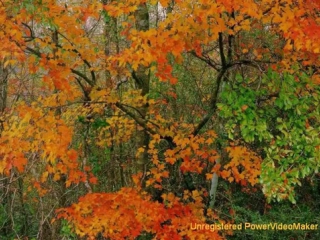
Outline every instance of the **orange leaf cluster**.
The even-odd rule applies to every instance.
[[[243,146],[233,146],[225,148],[228,151],[231,161],[223,167],[225,169],[221,171],[220,176],[225,179],[231,182],[235,181],[235,182],[239,183],[245,187],[249,182],[252,186],[258,183],[258,178],[260,174],[261,170],[261,165],[262,159],[255,153],[247,148]]]
[[[129,188],[124,188],[116,193],[101,193],[89,194],[80,198],[78,203],[74,204],[68,208],[58,210],[58,217],[66,219],[70,222],[79,236],[85,236],[93,240],[98,234],[102,234],[104,237],[114,239],[134,239],[144,233],[151,233],[155,239],[220,239],[217,232],[204,231],[198,230],[193,232],[190,228],[190,223],[203,222],[203,217],[198,209],[193,209],[192,204],[183,206],[172,193],[164,196],[166,202],[171,202],[167,205],[151,201],[149,196],[143,193],[139,193],[135,189]]]

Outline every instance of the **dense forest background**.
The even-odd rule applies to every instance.
[[[316,0],[122,0],[0,0],[0,239],[146,239],[320,239],[320,105],[320,2]],[[318,229],[272,230],[193,230],[191,224],[230,224],[249,223],[318,224]]]

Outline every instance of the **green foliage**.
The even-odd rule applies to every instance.
[[[108,24],[110,22],[111,18],[108,14],[107,11],[103,10],[101,12],[101,16],[102,16],[105,23]]]
[[[73,232],[70,226],[66,220],[62,220],[61,223],[62,227],[61,225],[61,233],[60,233],[62,237],[67,238],[69,240],[77,239],[77,237],[75,233]]]
[[[295,189],[297,193],[297,204],[293,204],[286,200],[279,203],[275,201],[267,203],[264,195],[256,188],[248,188],[222,181],[219,184],[215,210],[219,215],[223,216],[224,220],[229,221],[232,219],[234,224],[242,224],[242,230],[233,231],[232,235],[228,235],[226,239],[236,240],[240,240],[244,239],[248,240],[263,239],[267,240],[272,239],[276,240],[281,239],[310,239],[317,240],[320,236],[319,225],[320,227],[320,218],[318,212],[320,205],[319,199],[320,195],[320,178],[318,176],[308,180],[303,180],[302,186],[297,186]],[[270,224],[268,223],[289,224],[297,223],[304,224],[318,224],[318,230],[258,230],[244,229],[245,223],[258,224]]]
[[[102,128],[110,125],[104,120],[106,119],[96,118],[92,124],[93,129],[96,130],[100,128]]]
[[[291,204],[285,203],[281,203],[265,215],[261,216],[258,212],[250,212],[246,209],[237,205],[234,210],[238,213],[236,218],[236,222],[241,223],[249,223],[260,224],[277,223],[288,224],[299,223],[303,224],[305,223],[320,224],[319,216],[311,209],[302,205],[300,209],[298,206],[293,207]],[[319,239],[320,235],[319,231],[291,230],[253,230],[247,229],[242,231],[236,232],[234,236],[228,239],[263,239],[267,240],[272,239],[291,239],[289,238],[298,239]]]
[[[221,101],[218,105],[220,117],[226,120],[225,129],[230,139],[244,141],[253,146],[265,156],[262,166],[261,182],[263,185],[263,190],[269,200],[274,199],[280,200],[288,197],[291,202],[295,203],[293,187],[297,184],[301,184],[299,179],[318,172],[320,161],[320,154],[319,152],[320,140],[318,136],[320,129],[319,118],[320,120],[319,99],[320,89],[318,85],[314,85],[305,74],[296,74],[294,75],[287,73],[280,74],[269,70],[268,74],[258,83],[258,87],[254,88],[249,85],[252,84],[251,79],[244,79],[238,75],[233,83],[227,84],[221,95]]]
[[[314,35],[320,31],[319,14],[320,5],[314,1],[284,1],[280,4],[263,1],[233,1],[160,1],[161,8],[157,1],[87,1],[3,0],[0,8],[1,22],[0,36],[2,40],[0,70],[1,99],[0,144],[0,195],[4,197],[0,204],[0,239],[78,239],[74,231],[82,237],[103,239],[110,236],[129,237],[133,235],[140,239],[165,238],[166,230],[174,230],[169,234],[183,235],[191,219],[198,221],[221,221],[240,223],[320,223],[318,214],[320,150],[319,59],[320,46]],[[319,232],[286,231],[255,231],[245,230],[226,237],[233,239],[320,239]],[[214,215],[208,209],[211,173],[220,177]],[[190,239],[197,239],[196,232],[188,232]],[[68,211],[66,215],[59,215],[58,207]],[[49,221],[57,215],[67,220]]]

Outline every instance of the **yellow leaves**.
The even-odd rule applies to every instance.
[[[248,49],[242,49],[242,53],[248,53]]]
[[[167,194],[162,194],[161,196],[163,199],[166,206],[171,207],[179,201],[179,198],[174,195],[174,193],[170,192]]]
[[[176,116],[168,117],[172,106],[171,102],[163,100],[162,86],[167,89],[166,85],[155,80],[156,84],[153,88],[160,91],[159,97],[149,100],[138,91],[127,90],[134,88],[130,70],[138,70],[140,66],[145,66],[147,71],[157,72],[159,80],[173,85],[178,83],[175,73],[177,68],[173,68],[173,60],[180,65],[186,56],[189,64],[189,55],[184,53],[193,51],[200,55],[210,49],[207,59],[218,59],[216,48],[212,49],[219,33],[223,33],[223,43],[227,45],[227,34],[233,34],[240,37],[240,42],[246,39],[241,36],[250,36],[237,31],[248,31],[255,27],[256,22],[262,22],[260,31],[266,34],[273,46],[278,47],[270,36],[281,29],[287,32],[275,38],[287,41],[285,49],[290,56],[291,51],[309,51],[316,54],[320,54],[320,46],[311,34],[319,27],[309,19],[310,12],[299,6],[301,1],[286,7],[274,7],[262,16],[262,12],[269,8],[270,1],[211,1],[207,0],[191,1],[176,1],[173,11],[162,18],[157,26],[147,31],[139,31],[133,28],[135,20],[132,13],[146,1],[134,0],[111,1],[102,8],[98,2],[74,4],[66,10],[63,6],[53,4],[48,14],[53,23],[64,37],[59,35],[59,44],[63,49],[56,50],[57,46],[52,41],[51,31],[45,30],[39,34],[46,34],[35,40],[35,45],[42,54],[41,58],[28,56],[27,73],[46,75],[41,81],[48,81],[42,92],[40,87],[33,91],[42,96],[35,105],[23,104],[10,118],[1,136],[5,146],[0,153],[4,160],[0,160],[0,170],[16,167],[20,172],[24,170],[28,160],[44,167],[39,173],[41,182],[45,182],[49,178],[57,181],[63,176],[67,176],[66,187],[85,179],[78,162],[83,159],[78,149],[72,149],[73,144],[78,141],[78,135],[73,136],[76,127],[93,123],[97,115],[102,118],[101,122],[109,125],[99,128],[99,134],[93,137],[94,130],[90,129],[90,138],[98,143],[101,148],[112,145],[115,150],[119,146],[136,148],[134,135],[143,129],[131,117],[125,116],[126,112],[117,110],[115,104],[121,102],[132,115],[142,119],[150,130],[160,133],[154,135],[148,147],[137,147],[137,155],[148,151],[152,167],[148,173],[146,185],[160,188],[164,178],[172,177],[168,169],[181,166],[180,171],[204,174],[210,179],[213,172],[219,174],[220,167],[217,163],[218,153],[211,150],[215,148],[216,133],[211,130],[195,136],[190,135],[198,123]],[[220,173],[221,177],[229,181],[255,184],[260,173],[261,158],[247,148],[236,146],[227,149],[231,160]],[[115,25],[125,28],[119,42],[114,43],[112,38],[108,39],[110,51],[105,58],[104,53],[105,42],[100,40],[101,35],[90,34],[90,38],[85,37],[85,33],[94,22],[93,18],[104,8],[108,12],[107,17],[115,17],[120,21]],[[80,88],[69,68],[76,69],[90,80],[93,70],[96,74],[96,84],[103,87],[84,88],[93,102],[101,102],[101,105],[91,103],[86,106],[75,106],[83,95]],[[233,48],[242,51],[243,56],[238,52],[232,54],[235,58],[250,57],[253,62],[272,54],[254,48],[251,44]],[[0,55],[5,56],[4,67],[17,63],[18,57],[6,50],[1,50]],[[11,43],[22,37],[19,27],[9,20]],[[173,149],[162,150],[163,138],[173,137]],[[173,90],[166,95],[178,104],[177,109],[179,113],[182,101]],[[126,82],[117,90],[112,89],[121,76],[127,76]],[[109,235],[117,234],[119,226],[108,225]],[[108,71],[112,77],[105,86],[104,70]],[[139,115],[140,108],[149,104],[149,111]],[[200,192],[192,192],[192,198],[197,199],[201,197]],[[176,198],[172,195],[163,196],[171,203]],[[160,0],[162,7],[168,7],[169,0]],[[96,178],[89,176],[89,183],[96,183]],[[258,36],[260,46],[266,40]],[[202,118],[200,109],[194,116]],[[297,61],[305,58],[296,56],[292,60]],[[246,111],[249,106],[243,105],[240,110]],[[4,47],[12,50],[7,40]],[[313,80],[320,82],[319,76],[313,76]],[[141,178],[133,180],[137,185],[141,182]],[[93,117],[91,121],[86,118],[91,112]],[[85,117],[84,121],[75,121],[79,117]],[[209,89],[206,84],[198,87]],[[122,158],[115,153],[111,156]],[[232,11],[236,13],[234,17],[230,15]],[[85,58],[90,64],[83,63]],[[56,90],[51,92],[48,86]],[[207,75],[200,82],[205,82]],[[215,166],[211,173],[206,173]],[[153,5],[159,1],[152,0]],[[89,201],[97,200],[87,197]],[[143,202],[148,206],[156,206]],[[309,66],[314,62],[310,59]],[[107,112],[108,116],[101,116]],[[177,89],[181,91],[180,84]]]
[[[175,164],[178,161],[182,161],[181,164],[180,169],[183,173],[188,172],[201,173],[207,167],[207,162],[214,163],[218,159],[218,155],[216,151],[209,149],[207,149],[207,145],[213,143],[214,138],[216,138],[216,133],[211,130],[206,132],[203,136],[199,135],[196,137],[191,136],[187,137],[183,136],[183,134],[178,134],[178,130],[172,127],[172,131],[168,132],[165,131],[162,133],[173,134],[174,138],[174,143],[178,146],[172,149],[167,149],[164,154],[165,158],[165,162],[171,165]],[[158,155],[158,151],[155,150],[155,144],[153,139],[149,145],[150,150],[149,148],[148,152],[152,155],[153,162],[157,167],[150,172],[150,178],[157,180],[155,181],[148,179],[148,186],[154,184],[160,181],[160,177],[164,177],[163,173],[164,165],[159,162]],[[188,125],[183,125],[179,126],[186,128],[192,131],[192,127]],[[159,136],[154,135],[157,136],[159,141]]]
[[[110,90],[106,88],[105,89],[95,88],[90,92],[90,97],[93,101],[98,100],[110,94]]]
[[[16,60],[12,59],[14,60],[8,60],[4,62],[3,66],[5,69],[8,65],[12,65],[16,63]]]
[[[193,190],[195,191],[192,191],[192,198],[197,202],[201,202],[202,201],[202,197],[201,193],[197,190]]]
[[[165,155],[169,156],[170,157],[174,156],[177,151],[173,149],[168,149],[167,151],[166,149]]]
[[[211,144],[215,141],[211,138],[208,138],[205,142],[205,143],[210,145]]]
[[[172,166],[176,161],[178,159],[171,157],[167,157],[165,158],[166,162],[170,163]]]
[[[56,181],[60,180],[61,176],[59,173],[55,173],[53,179],[55,181]],[[68,187],[68,186],[67,185],[67,187]]]
[[[181,148],[184,148],[190,143],[190,139],[186,137],[184,138],[180,138],[179,136],[175,136],[175,137],[174,139],[177,145],[181,146]]]
[[[143,153],[145,152],[145,148],[144,147],[140,147],[140,149],[139,147],[137,152],[138,154]]]
[[[262,159],[256,155],[256,154],[245,147],[239,146],[234,146],[230,147],[225,148],[229,153],[231,160],[229,163],[224,166],[224,170],[220,172],[220,176],[225,179],[231,182],[233,181],[240,182],[244,185],[244,181],[248,181],[252,185],[258,184],[258,178],[260,174],[261,169],[261,165]],[[242,170],[238,170],[241,165]]]
[[[154,5],[158,4],[158,0],[150,0],[150,4],[153,5]]]
[[[46,171],[42,174],[41,178],[41,182],[45,182],[47,180],[49,173],[50,172]]]
[[[39,173],[38,181],[42,183],[46,182],[51,176],[53,181],[58,181],[64,173],[70,183],[84,181],[85,178],[79,169],[77,159],[78,155],[76,150],[71,149],[70,145],[72,138],[73,129],[66,124],[62,119],[64,115],[56,116],[55,109],[46,108],[46,101],[33,102],[30,106],[22,104],[16,108],[16,113],[6,119],[8,124],[2,132],[1,140],[8,139],[6,142],[6,149],[1,149],[0,154],[3,154],[5,161],[0,161],[0,167],[4,166],[8,173],[14,166],[19,172],[23,172],[28,162],[32,166],[36,166],[42,169]],[[46,194],[47,190],[42,189],[40,185],[36,185],[40,195]],[[56,100],[57,94],[52,99]],[[63,113],[68,115],[68,112]]]
[[[199,149],[199,144],[196,142],[191,142],[190,144],[191,148],[195,151],[195,150]]]
[[[137,6],[138,5],[134,4],[131,5],[130,1],[124,2],[126,3],[120,2],[115,4],[111,3],[103,6],[106,11],[107,11],[110,16],[116,17],[120,16],[124,14],[128,14],[137,10]]]
[[[7,162],[2,159],[0,162],[0,172],[6,174],[7,170],[6,171],[7,167]]]
[[[108,135],[111,139],[117,143],[123,142],[122,143],[129,141],[132,135],[136,128],[136,125],[134,120],[126,117],[113,116],[105,120],[110,125],[104,129],[109,131],[106,132],[103,131],[100,133],[111,134],[107,132],[111,131],[113,132],[113,136]],[[103,139],[100,141],[104,142],[109,139]]]
[[[167,8],[169,3],[169,1],[167,0],[161,0],[159,1],[162,7]]]
[[[215,131],[211,130],[208,130],[206,133],[208,136],[213,138],[214,139],[218,138],[217,137],[217,133],[216,135]]]
[[[133,175],[132,174],[132,179],[135,185],[136,186],[140,187],[141,177],[142,179],[142,173],[141,172]]]
[[[177,151],[176,150],[168,149],[168,151],[167,149],[165,153],[166,159],[165,157],[166,162],[170,163],[172,165],[177,161],[177,157],[175,155]]]
[[[65,184],[67,188],[70,187],[72,182],[68,179],[65,183]]]
[[[122,104],[126,104],[133,107],[141,107],[147,104],[148,100],[146,95],[144,96],[141,95],[141,90],[128,90],[122,97],[121,102]]]
[[[208,181],[212,179],[213,175],[212,173],[206,173],[206,180],[208,180]]]

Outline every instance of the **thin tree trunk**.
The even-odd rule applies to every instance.
[[[209,194],[210,194],[210,199],[209,208],[213,209],[215,202],[217,191],[219,176],[218,177],[217,173],[214,173],[211,180],[211,186]],[[216,164],[219,164],[220,162],[220,160],[217,160]]]
[[[138,148],[143,147],[145,151],[139,156],[136,167],[135,172],[139,172],[146,173],[147,169],[148,158],[148,154],[149,134],[144,130],[138,135],[137,142]],[[133,72],[133,77],[135,81],[138,88],[141,89],[141,96],[145,96],[149,93],[150,83],[150,76],[149,67],[144,66],[140,65],[137,70],[138,71]],[[139,31],[145,31],[149,30],[149,14],[147,5],[148,4],[144,3],[139,5],[137,11],[135,12],[136,22],[136,29]],[[148,103],[139,108],[140,116],[143,120],[146,118],[148,110]]]
[[[0,173],[1,175],[1,179],[4,179],[2,184],[1,185],[1,193],[2,199],[1,203],[3,206],[2,208],[6,210],[6,215],[5,213],[6,220],[2,231],[5,237],[6,236],[10,236],[13,230],[12,229],[13,225],[10,216],[11,214],[12,204],[11,189],[10,178]],[[7,102],[7,95],[8,77],[9,75],[7,67],[4,67],[4,64],[5,60],[2,62],[0,62],[0,117],[4,117],[4,113],[6,108]],[[0,119],[1,124],[0,129],[0,136],[3,129],[3,119]]]

